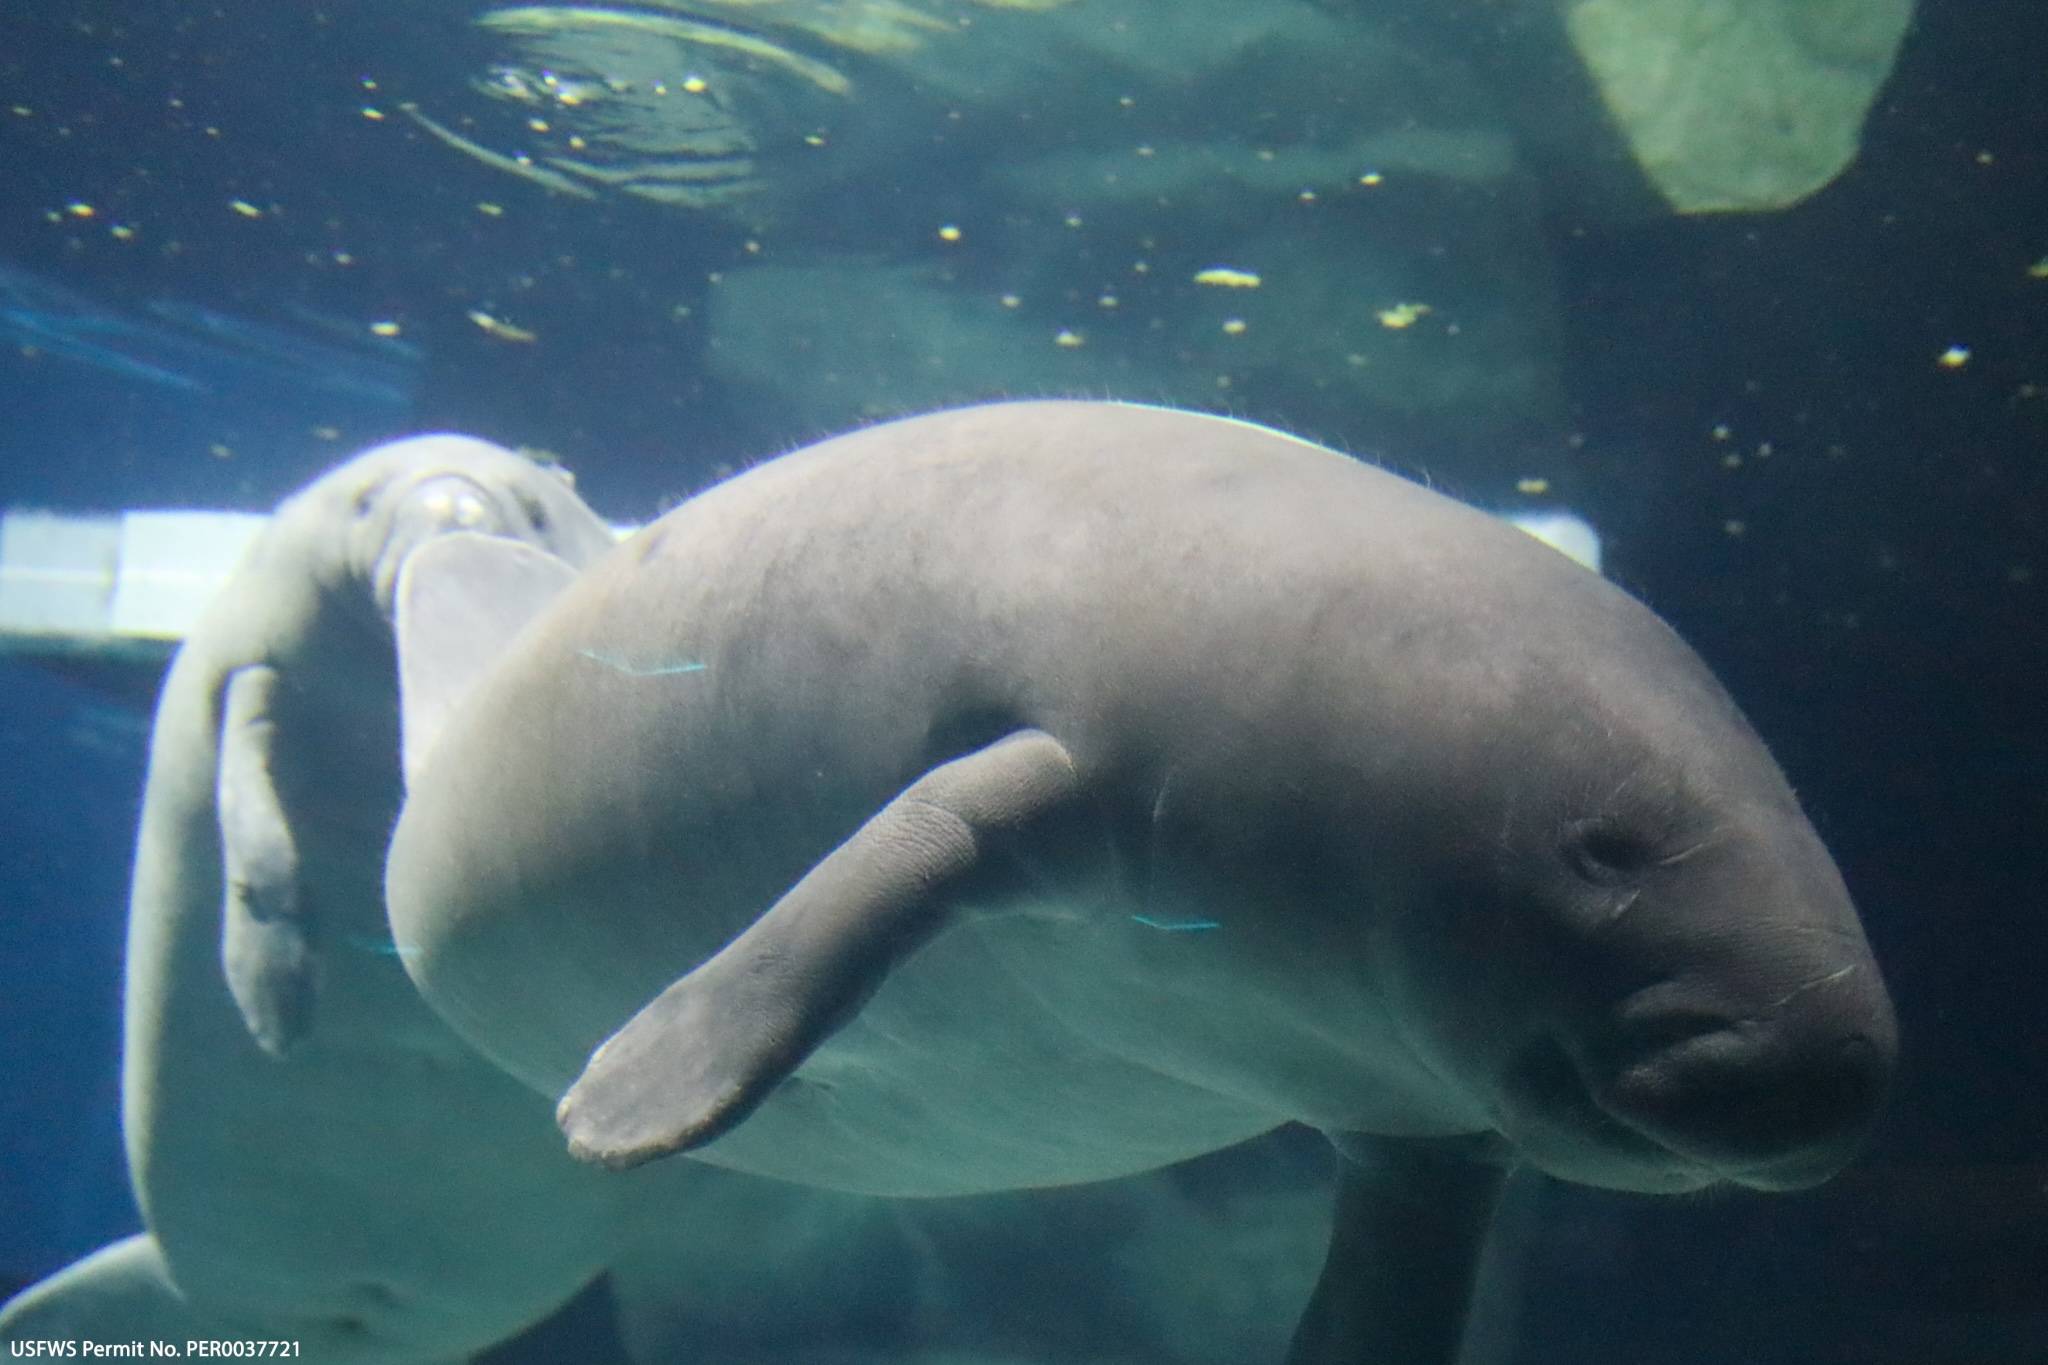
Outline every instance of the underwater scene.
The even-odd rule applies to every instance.
[[[0,1326],[10,1359],[270,1359],[392,1365],[2048,1365],[2048,6],[2000,0],[626,0],[600,4],[46,0],[0,5]]]

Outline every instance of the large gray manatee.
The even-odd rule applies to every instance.
[[[384,848],[401,796],[398,678],[389,618],[398,577],[421,545],[455,531],[506,538],[563,578],[612,544],[611,534],[556,471],[470,437],[428,436],[381,446],[338,467],[283,504],[172,662],[156,714],[131,897],[125,997],[123,1107],[130,1169],[148,1232],[112,1245],[23,1293],[0,1314],[0,1335],[11,1341],[90,1337],[103,1342],[239,1338],[296,1340],[307,1360],[384,1365],[459,1359],[533,1321],[600,1271],[611,1246],[610,1192],[562,1152],[545,1103],[475,1054],[419,1000],[390,939],[380,890]]]
[[[466,1039],[549,1097],[577,1155],[616,1168],[685,1150],[713,1164],[846,1191],[927,1196],[1092,1180],[1158,1167],[1296,1120],[1325,1131],[1346,1158],[1335,1235],[1291,1360],[1410,1365],[1451,1360],[1502,1170],[1518,1161],[1563,1179],[1637,1191],[1806,1187],[1845,1163],[1876,1114],[1896,1054],[1892,1009],[1840,877],[1773,760],[1698,658],[1643,605],[1513,527],[1333,451],[1227,418],[1100,402],[1017,402],[947,411],[858,431],[760,466],[670,512],[557,595],[451,716],[408,700],[406,722],[441,732],[393,837],[386,883],[393,930],[420,990]],[[400,631],[409,677],[435,675],[432,611]],[[489,559],[492,543],[455,536],[422,558]]]

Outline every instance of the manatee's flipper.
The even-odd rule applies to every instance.
[[[299,853],[277,789],[272,763],[277,727],[272,708],[281,681],[276,668],[258,664],[234,671],[225,689],[216,784],[216,798],[224,861],[222,957],[229,988],[251,1034],[264,1050],[279,1056],[310,1028],[315,985],[315,961],[300,883]]]
[[[1331,1243],[1316,1288],[1293,1337],[1286,1365],[1452,1365],[1457,1360],[1481,1252],[1506,1173],[1482,1141],[1403,1139],[1341,1134],[1331,1136],[1340,1153],[1340,1178]]]
[[[436,536],[408,555],[400,573],[395,600],[395,626],[401,701],[403,766],[410,785],[455,706],[524,625],[576,575],[570,564],[530,545],[497,536],[460,532]]]
[[[944,927],[950,908],[983,877],[1015,873],[1003,846],[1072,807],[1079,790],[1073,762],[1061,744],[1041,731],[1023,731],[932,770],[890,802],[724,949],[657,996],[597,1050],[558,1108],[558,1119],[577,1157],[621,1169],[711,1141],[740,1122],[821,1043],[855,1014],[895,966]]]
[[[105,1247],[27,1289],[0,1308],[0,1340],[8,1343],[89,1338],[101,1341],[184,1341],[209,1334],[197,1330],[199,1323],[169,1279],[156,1243],[148,1234],[138,1234]]]

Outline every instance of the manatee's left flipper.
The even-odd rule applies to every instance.
[[[275,667],[253,664],[231,673],[225,690],[216,779],[216,796],[224,863],[222,957],[229,988],[251,1035],[264,1050],[280,1056],[309,1030],[316,985],[316,960],[301,886],[298,848],[278,792],[272,764],[277,730],[272,706],[282,683]]]
[[[1452,1365],[1458,1357],[1481,1253],[1507,1171],[1486,1139],[1401,1139],[1347,1133],[1329,1135],[1340,1154],[1340,1178],[1330,1246],[1315,1290],[1294,1334],[1286,1365]]]
[[[854,1016],[894,967],[944,927],[950,910],[982,878],[1015,873],[1003,846],[1073,808],[1080,793],[1073,760],[1056,740],[1040,731],[1023,731],[930,771],[889,803],[719,953],[662,992],[598,1049],[559,1107],[558,1119],[577,1157],[621,1169],[711,1141],[740,1122],[827,1037]]]

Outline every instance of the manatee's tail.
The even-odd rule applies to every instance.
[[[347,1341],[325,1336],[315,1321],[280,1326],[227,1317],[191,1303],[172,1281],[155,1238],[143,1232],[109,1245],[28,1288],[0,1307],[0,1341],[12,1346],[44,1341],[110,1344],[165,1342],[182,1355],[187,1342],[282,1338],[304,1341],[306,1359],[364,1365],[459,1365],[468,1357],[424,1354],[397,1343],[364,1336]]]
[[[153,1340],[182,1343],[203,1335],[198,1320],[169,1279],[156,1241],[147,1234],[138,1234],[109,1245],[23,1291],[0,1308],[0,1340],[11,1345],[39,1341],[147,1342]]]

